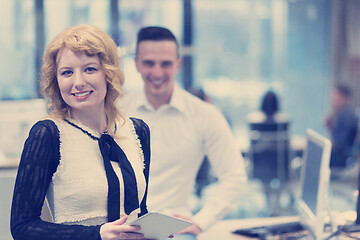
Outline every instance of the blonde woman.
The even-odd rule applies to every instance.
[[[144,239],[143,235],[137,232],[141,229],[124,223],[147,213],[146,201],[150,156],[149,128],[142,120],[123,116],[115,105],[122,94],[123,75],[119,67],[119,58],[115,44],[108,34],[91,25],[81,25],[74,27],[69,27],[55,37],[49,44],[44,54],[41,80],[43,96],[49,101],[49,116],[39,121],[33,126],[25,143],[18,170],[14,191],[11,214],[11,231],[15,240],[40,239]],[[48,202],[53,221],[49,222],[43,221],[40,216],[45,197]]]

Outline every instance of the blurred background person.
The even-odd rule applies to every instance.
[[[281,214],[282,208],[280,204],[280,196],[284,191],[288,181],[290,176],[290,155],[291,151],[290,146],[290,124],[288,115],[280,111],[280,102],[277,94],[274,90],[269,89],[262,95],[258,111],[250,113],[247,117],[250,133],[250,144],[249,155],[252,165],[252,177],[261,180],[263,185],[268,202],[268,211],[270,215],[277,215]]]
[[[332,143],[332,148],[330,164],[331,167],[345,167],[353,163],[353,149],[357,133],[358,127],[358,118],[354,112],[351,106],[352,92],[349,86],[345,84],[339,84],[334,87],[332,92],[331,99],[331,103],[332,109],[330,114],[326,117],[325,121],[325,125],[329,132]]]
[[[238,200],[242,193],[243,186],[247,178],[240,150],[236,144],[230,128],[225,118],[215,106],[202,100],[181,88],[174,80],[180,68],[181,62],[178,43],[172,32],[166,28],[157,26],[143,27],[138,33],[135,61],[137,70],[141,75],[144,82],[144,88],[128,95],[121,109],[131,116],[137,116],[144,120],[149,126],[151,130],[151,141],[152,165],[150,171],[150,176],[148,202],[149,211],[160,211],[180,217],[191,220],[194,224],[175,236],[176,239],[195,239],[198,234],[207,229],[218,220],[224,217]],[[206,155],[218,179],[215,194],[208,198],[200,210],[193,216],[189,203],[194,189],[196,175]]]
[[[288,116],[287,114],[281,112],[280,109],[280,105],[279,98],[275,91],[273,90],[267,90],[262,96],[258,111],[253,112],[248,115],[247,118],[248,122],[253,123],[260,123],[269,124],[273,125],[279,123],[284,123],[289,121]]]

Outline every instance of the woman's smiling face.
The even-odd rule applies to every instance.
[[[65,46],[59,52],[56,60],[57,66],[57,79],[61,95],[66,104],[70,107],[73,114],[80,113],[83,111],[90,111],[96,113],[104,112],[105,107],[105,98],[107,91],[106,76],[101,63],[100,59],[98,55],[93,56],[89,56],[84,52],[74,52]]]

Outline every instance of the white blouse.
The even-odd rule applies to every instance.
[[[99,148],[98,141],[92,138],[79,129],[64,121],[50,119],[55,122],[59,130],[60,140],[60,164],[54,174],[47,193],[47,199],[52,216],[55,223],[90,225],[98,225],[107,222],[107,205],[108,185],[102,156]],[[115,138],[116,143],[120,146],[126,155],[134,170],[137,182],[139,203],[142,201],[145,192],[146,184],[143,172],[144,166],[144,158],[140,143],[133,124],[131,120],[127,118],[124,124],[117,123],[117,129],[115,133],[120,138]],[[124,216],[124,185],[121,170],[118,163],[111,162],[120,182],[120,217]],[[96,138],[100,138],[101,134],[72,119],[67,119]],[[133,211],[129,216],[129,221],[137,218],[140,208]]]

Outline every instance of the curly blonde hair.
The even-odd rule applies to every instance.
[[[63,118],[70,117],[70,107],[66,104],[61,95],[57,79],[57,67],[56,62],[57,56],[60,50],[66,47],[75,52],[84,52],[89,56],[99,56],[103,68],[105,73],[105,77],[107,84],[107,92],[105,98],[105,109],[108,122],[108,127],[115,123],[116,119],[123,118],[116,105],[119,98],[123,95],[122,88],[124,81],[124,77],[120,67],[120,59],[118,53],[116,44],[109,35],[100,29],[94,26],[85,24],[86,25],[73,26],[68,28],[56,35],[48,45],[43,57],[42,74],[41,80],[42,94],[49,102],[48,112],[53,116]]]

